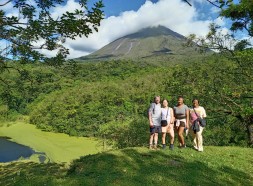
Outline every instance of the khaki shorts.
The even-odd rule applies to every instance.
[[[162,128],[162,133],[173,133],[174,135],[174,124],[168,124],[167,126],[163,127]]]

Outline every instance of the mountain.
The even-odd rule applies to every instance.
[[[100,60],[123,59],[133,59],[131,60],[140,59],[149,59],[158,58],[162,59],[165,58],[170,59],[174,58],[178,59],[180,57],[189,57],[189,55],[197,55],[198,53],[195,48],[191,47],[184,47],[183,45],[186,41],[185,37],[163,26],[156,27],[149,27],[141,30],[137,32],[120,38],[112,42],[100,49],[89,55],[79,58],[79,60]]]

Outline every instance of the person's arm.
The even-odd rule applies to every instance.
[[[186,113],[186,128],[189,129],[189,110],[187,106]]]
[[[151,104],[148,115],[149,115],[149,124],[151,128],[153,126],[152,115],[152,104]]]
[[[151,128],[153,125],[152,116],[150,111],[149,114],[149,122]]]
[[[174,116],[174,112],[173,109],[170,109],[170,113],[171,117],[170,124],[174,124],[174,120],[175,120]]]
[[[203,106],[202,109],[202,118],[205,118],[206,116],[206,112]]]

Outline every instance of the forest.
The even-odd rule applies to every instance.
[[[184,96],[186,105],[191,106],[192,98],[198,98],[207,111],[207,126],[205,132],[205,145],[234,145],[247,146],[252,144],[252,110],[252,61],[253,53],[252,49],[246,49],[242,51],[235,51],[234,55],[229,58],[225,55],[214,53],[210,55],[204,55],[197,61],[186,60],[175,65],[169,61],[159,62],[132,61],[128,60],[122,61],[85,62],[71,61],[65,63],[61,66],[50,66],[42,63],[21,65],[12,61],[10,70],[1,74],[1,105],[0,110],[1,120],[14,121],[28,116],[30,122],[43,130],[64,133],[74,136],[95,136],[118,149],[131,146],[143,146],[147,144],[148,128],[147,109],[155,94],[169,100],[170,107],[174,107],[178,95]]]

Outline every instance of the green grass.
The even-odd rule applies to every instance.
[[[175,151],[165,150],[151,151],[145,148],[130,148],[100,153],[98,154],[85,156],[73,162],[69,169],[57,164],[15,163],[0,167],[1,174],[0,177],[0,183],[7,185],[98,185],[164,185],[253,185],[253,152],[251,148],[229,147],[211,147],[205,147],[205,151],[201,153],[190,148],[182,149],[175,148]]]
[[[16,123],[14,124],[6,124],[0,127],[0,136],[10,137],[13,141],[23,145],[29,146],[37,152],[44,152],[50,160],[50,162],[55,162],[60,163],[65,162],[69,163],[73,160],[85,155],[97,153],[101,151],[101,147],[99,145],[99,141],[95,139],[91,138],[79,137],[71,137],[68,135],[61,133],[45,132],[37,129],[35,125],[27,124],[22,122]],[[34,160],[34,157],[31,158]]]

